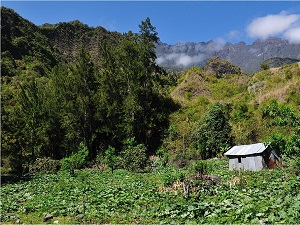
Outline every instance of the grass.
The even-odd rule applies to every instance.
[[[257,172],[244,172],[240,174],[227,170],[228,164],[227,159],[209,160],[213,168],[212,174],[218,174],[222,180],[221,184],[208,187],[203,186],[196,192],[192,193],[189,198],[185,198],[180,188],[174,188],[170,185],[168,191],[162,191],[162,187],[166,186],[165,176],[179,177],[192,175],[192,167],[179,169],[173,167],[157,168],[154,172],[142,173],[131,173],[124,170],[116,170],[112,175],[108,169],[103,172],[96,170],[84,170],[76,171],[74,177],[62,172],[57,174],[35,176],[30,180],[7,184],[3,184],[1,188],[1,217],[2,223],[13,223],[19,218],[22,223],[31,224],[52,223],[56,220],[61,224],[88,223],[209,223],[256,223],[260,220],[269,223],[300,223],[300,182],[299,177],[292,173],[288,165],[284,169],[264,170]],[[248,182],[230,188],[229,183],[234,176],[238,176]],[[43,218],[48,213],[53,214],[53,219],[43,223]],[[85,214],[82,219],[79,214]]]

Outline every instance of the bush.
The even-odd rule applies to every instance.
[[[60,168],[60,164],[59,160],[54,160],[50,158],[37,158],[34,163],[29,166],[29,173],[32,174],[36,174],[40,173],[45,174],[51,174],[56,173],[58,172]]]
[[[173,173],[167,173],[162,177],[163,185],[166,186],[170,186],[175,182],[176,178]]]
[[[162,176],[163,185],[166,186],[170,186],[176,181],[178,181],[183,182],[186,177],[186,173],[182,171],[178,170],[174,170],[176,171],[170,171],[166,173]]]
[[[159,158],[159,165],[163,167],[164,167],[168,164],[169,160],[169,154],[161,148],[157,150],[156,154]]]
[[[184,158],[181,158],[175,161],[175,163],[176,167],[181,168],[183,168],[187,166],[188,165],[188,161]]]
[[[270,67],[266,62],[262,62],[260,65],[260,66],[262,70],[266,70],[270,69]]]
[[[298,127],[296,131],[290,136],[287,142],[286,149],[286,153],[289,157],[296,158],[300,156],[300,127]]]
[[[299,176],[300,172],[300,157],[298,157],[294,159],[291,165],[293,172],[296,176]]]
[[[116,166],[117,162],[117,158],[115,150],[115,148],[111,146],[109,146],[107,150],[105,152],[105,159],[104,159],[107,166],[111,168],[112,174]]]
[[[232,128],[229,122],[229,105],[222,105],[221,103],[217,103],[212,106],[198,123],[195,128],[193,132],[193,145],[198,149],[202,159],[206,159],[215,157],[223,151],[227,146],[231,146],[233,142],[233,137],[231,136],[231,132]]]
[[[146,146],[143,144],[136,144],[135,139],[133,138],[128,138],[124,143],[124,149],[121,153],[121,154],[123,161],[123,167],[128,170],[134,172],[138,172],[142,170],[146,167],[148,158],[147,157],[147,153],[146,155],[147,150]]]
[[[88,155],[88,150],[86,146],[81,142],[79,146],[78,151],[77,153],[73,153],[70,157],[65,158],[60,161],[61,165],[61,170],[68,171],[72,174],[74,174],[74,170],[76,169],[80,169],[84,167],[86,163],[86,159]]]
[[[197,160],[193,166],[193,169],[195,173],[198,173],[202,175],[203,174],[207,174],[211,172],[212,170],[212,168],[211,163],[210,165],[207,161],[201,160]]]

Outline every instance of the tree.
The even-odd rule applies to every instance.
[[[24,125],[24,132],[23,134],[26,141],[24,146],[27,150],[31,149],[31,161],[34,161],[37,156],[41,154],[41,150],[48,142],[46,133],[47,125],[47,119],[46,110],[43,104],[45,100],[42,90],[38,86],[37,82],[34,78],[29,84],[25,86],[21,86],[19,97],[20,108],[19,115],[23,119]]]
[[[299,157],[300,153],[300,115],[297,114],[294,109],[284,104],[280,104],[275,100],[273,98],[267,106],[263,108],[262,118],[264,121],[266,127],[272,127],[274,131],[271,135],[271,145],[278,146],[277,148],[279,150],[283,153],[292,158],[295,157]],[[280,133],[284,132],[282,131],[288,132],[288,136],[281,135],[277,135],[275,132]],[[273,137],[280,137],[280,142],[285,144],[278,145],[278,138]]]
[[[64,132],[64,136],[62,144],[65,149],[67,155],[76,149],[80,142],[83,142],[89,150],[92,149],[94,138],[94,130],[97,124],[94,123],[94,119],[95,109],[93,100],[94,93],[96,89],[95,84],[95,67],[91,60],[89,53],[85,50],[81,48],[77,59],[74,64],[69,66],[62,64],[54,68],[52,76],[52,83],[54,91],[54,95],[53,98],[57,100],[56,107],[59,113],[59,122]]]
[[[97,103],[96,114],[97,119],[101,125],[98,132],[107,139],[113,141],[109,144],[116,146],[122,146],[123,141],[130,137],[134,137],[138,143],[142,143],[146,145],[148,149],[153,149],[158,146],[157,137],[161,135],[163,131],[168,124],[168,115],[171,110],[170,103],[160,91],[165,72],[156,65],[155,61],[156,57],[155,50],[155,43],[158,39],[156,29],[151,25],[149,17],[140,26],[140,34],[134,34],[130,32],[125,34],[117,47],[112,47],[103,41],[99,47],[99,72],[97,76],[97,81],[98,87],[94,99]]]
[[[118,157],[117,159],[115,148],[109,145],[106,151],[105,152],[105,162],[107,165],[107,166],[111,168],[112,173],[113,173],[117,163]]]
[[[269,65],[265,62],[262,62],[260,65],[260,66],[262,70],[266,70],[270,69]]]
[[[80,169],[84,167],[86,163],[86,161],[88,154],[88,150],[86,146],[85,146],[83,142],[82,141],[79,145],[78,150],[77,152],[73,152],[71,156],[64,158],[61,161],[61,170],[63,170],[67,171],[71,174],[74,174],[74,170],[76,169]]]
[[[124,164],[125,169],[126,169],[133,172],[138,172],[144,169],[146,166],[148,158],[147,155],[147,150],[145,145],[141,144],[137,144],[134,137],[132,138],[128,138],[128,139],[124,141],[124,148],[121,153],[121,154]]]
[[[228,148],[233,144],[233,139],[231,135],[231,127],[229,123],[228,113],[226,113],[226,106],[219,103],[215,103],[204,116],[197,126],[193,134],[196,146],[200,152],[202,159],[205,159],[215,157],[219,154],[221,154]]]

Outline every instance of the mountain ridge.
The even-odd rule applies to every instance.
[[[244,71],[249,74],[260,70],[260,63],[268,59],[275,57],[287,58],[300,59],[300,44],[293,44],[288,42],[287,40],[275,37],[272,37],[265,40],[258,39],[249,45],[242,41],[235,44],[228,42],[223,45],[212,40],[205,42],[193,43],[195,42],[178,43],[174,45],[169,45],[165,43],[161,43],[157,44],[157,50],[158,64],[167,69],[181,71],[179,70],[188,69],[194,66],[198,66],[202,67],[210,58],[217,56],[239,67]]]
[[[17,47],[25,41],[29,43],[34,39],[39,43],[40,49],[33,43],[36,52],[43,50],[51,62],[52,66],[56,64],[56,60],[70,62],[74,61],[81,46],[88,49],[94,59],[97,59],[98,45],[100,41],[105,40],[112,45],[116,45],[122,37],[122,33],[107,31],[103,26],[91,27],[77,20],[69,22],[62,22],[55,24],[45,24],[38,26],[26,19],[22,17],[12,9],[1,7],[2,15],[2,53],[10,48],[14,51],[13,58],[20,58],[19,51],[23,49]],[[156,43],[157,64],[168,70],[176,71],[180,71],[188,69],[194,66],[203,67],[208,60],[216,56],[225,60],[239,67],[248,74],[259,71],[260,69],[260,64],[264,61],[274,57],[300,59],[300,44],[292,44],[283,39],[274,37],[263,40],[256,40],[251,44],[247,44],[242,41],[235,44],[228,42],[224,44],[210,40],[207,42],[183,42],[173,45],[161,42]],[[11,23],[12,20],[26,25],[23,31],[17,31]],[[14,35],[20,39],[15,40],[11,40],[7,37]],[[25,31],[29,26],[35,33]],[[31,49],[25,49],[26,55]],[[24,35],[27,39],[23,40]]]

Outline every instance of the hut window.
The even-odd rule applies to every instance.
[[[238,163],[241,163],[241,157],[238,157]]]

